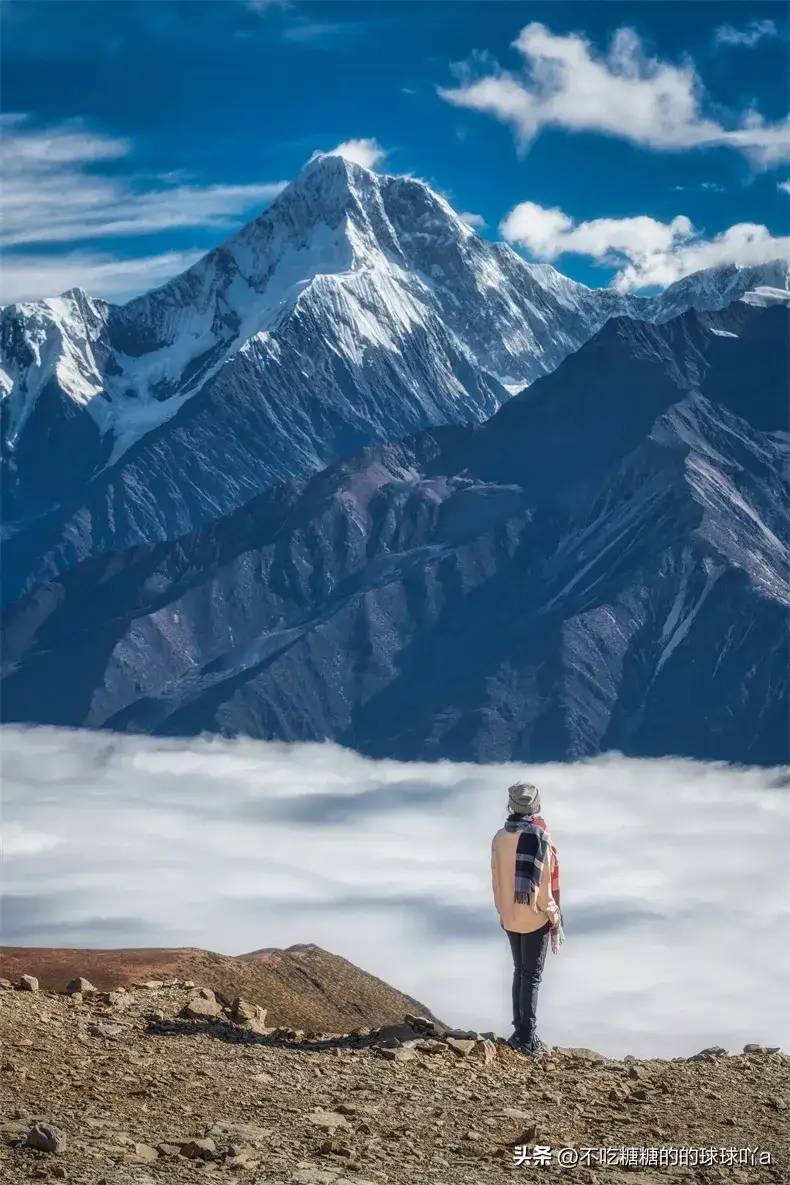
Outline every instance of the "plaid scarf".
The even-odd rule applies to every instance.
[[[505,824],[505,831],[519,832],[515,866],[515,902],[530,905],[533,910],[537,910],[537,896],[545,863],[551,851],[553,859],[551,879],[551,892],[560,914],[560,921],[550,931],[552,951],[556,954],[564,939],[560,898],[560,870],[556,847],[552,844],[546,823],[540,815],[521,815],[511,814]]]

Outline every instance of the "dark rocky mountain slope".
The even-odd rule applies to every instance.
[[[94,557],[35,587],[11,608],[6,621],[4,718],[187,735],[207,730],[293,740],[328,737],[374,755],[485,760],[574,758],[608,749],[772,764],[787,759],[787,502],[783,474],[787,424],[788,308],[738,301],[719,314],[688,312],[660,326],[614,318],[593,339],[483,425],[434,429],[393,445],[373,447],[309,479],[292,480],[185,538]]]

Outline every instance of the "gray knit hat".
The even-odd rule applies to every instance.
[[[531,783],[518,782],[508,787],[508,808],[511,813],[528,815],[539,814],[541,809],[540,793],[537,787]]]

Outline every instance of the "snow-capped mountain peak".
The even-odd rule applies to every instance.
[[[589,332],[581,323],[568,335],[552,310],[558,303],[575,312],[575,303],[590,291],[556,275],[544,290],[541,274],[514,254],[482,240],[427,183],[411,177],[381,176],[336,155],[317,155],[263,213],[177,278],[117,309],[73,289],[58,299],[6,309],[4,390],[7,398],[8,445],[13,448],[39,397],[52,378],[65,396],[89,411],[103,435],[112,436],[111,464],[143,435],[170,419],[253,338],[271,345],[291,316],[300,313],[328,324],[315,332],[337,337],[336,348],[356,366],[367,345],[400,351],[402,335],[422,330],[435,339],[434,355],[452,355],[488,373],[487,385],[521,386],[553,366]],[[496,396],[484,399],[481,413],[495,410]],[[441,383],[455,399],[457,380]],[[457,365],[439,361],[439,371],[454,371]]]
[[[690,306],[713,310],[762,285],[787,287],[776,268],[717,270],[681,280],[661,297],[646,299],[585,287],[546,264],[530,264],[507,245],[483,240],[428,183],[414,177],[379,174],[335,155],[317,155],[260,215],[173,280],[117,308],[74,288],[54,299],[9,306],[0,313],[0,385],[7,465],[5,517],[22,520],[83,496],[85,485],[130,481],[122,466],[141,466],[132,479],[140,488],[140,506],[122,527],[113,508],[103,529],[91,526],[97,546],[161,537],[192,528],[239,504],[275,480],[307,472],[350,450],[440,424],[479,422],[489,417],[514,392],[554,369],[614,315],[659,322]],[[164,463],[170,470],[167,489],[155,505],[146,490]],[[46,462],[53,455],[68,457],[60,466]],[[193,471],[196,463],[206,466],[198,482]]]
[[[762,264],[754,265],[722,264],[693,273],[675,282],[653,301],[660,310],[660,319],[667,319],[692,307],[702,310],[715,310],[741,298],[746,292],[762,286],[782,290],[790,290],[790,262],[777,258]]]

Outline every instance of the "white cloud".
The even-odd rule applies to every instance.
[[[485,218],[481,215],[471,212],[462,212],[459,216],[466,224],[476,230],[484,229],[487,226]]]
[[[285,9],[290,7],[290,0],[245,0],[245,7],[254,12],[261,15],[270,10],[275,8],[280,9]]]
[[[91,131],[75,123],[45,128],[33,128],[25,116],[16,115],[3,119],[2,156],[3,184],[0,194],[0,245],[7,249],[32,245],[89,243],[108,238],[136,237],[179,228],[232,228],[241,216],[265,206],[283,187],[285,182],[239,185],[203,185],[190,182],[179,173],[147,178],[100,171],[107,162],[122,160],[131,154],[130,142]],[[25,256],[19,251],[7,260],[4,271],[4,299],[14,299],[23,290],[30,296],[50,296],[62,288],[36,288],[34,281],[45,282],[65,265],[70,256],[29,255],[29,280],[20,282],[20,270],[25,268]],[[96,269],[107,278],[126,267],[140,278],[140,287],[148,286],[141,272],[142,259],[98,259],[85,250],[76,256],[83,275]],[[151,284],[162,277],[161,263],[170,256],[152,256],[161,266],[152,265]],[[117,291],[113,282],[96,294],[109,295]],[[83,282],[74,275],[65,287]]]
[[[752,48],[765,38],[775,37],[779,34],[774,20],[753,20],[743,28],[739,29],[729,24],[721,25],[715,30],[714,40],[716,44]]]
[[[90,132],[77,122],[64,123],[53,128],[35,129],[29,128],[27,117],[22,113],[0,115],[0,126],[3,130],[4,170],[23,171],[25,167],[48,169],[58,165],[75,164],[82,166],[99,161],[114,160],[128,155],[132,147],[128,140]]]
[[[705,114],[703,85],[690,61],[677,65],[649,56],[638,34],[632,28],[617,29],[606,54],[600,54],[581,34],[555,35],[544,24],[533,22],[524,27],[513,44],[524,59],[524,73],[517,75],[486,63],[482,72],[465,68],[460,86],[440,89],[440,96],[453,105],[489,114],[511,126],[522,148],[545,127],[557,127],[576,132],[595,132],[617,137],[648,148],[668,151],[699,147],[728,146],[747,154],[755,163],[767,166],[790,156],[790,122],[768,123],[754,111],[744,112],[732,128]]]
[[[267,203],[284,187],[285,182],[243,185],[189,185],[177,174],[147,180],[146,185],[134,177],[102,175],[93,169],[97,162],[123,157],[130,152],[129,142],[82,131],[67,125],[30,131],[18,117],[5,131],[2,148],[4,184],[0,196],[2,227],[0,242],[5,246],[141,235],[179,227],[226,227],[240,214]]]
[[[721,264],[755,265],[790,255],[790,236],[774,236],[763,224],[739,223],[711,238],[705,238],[685,215],[678,215],[667,223],[645,215],[625,218],[603,218],[577,222],[558,208],[545,208],[531,202],[523,202],[516,206],[500,224],[500,231],[507,240],[524,248],[536,258],[553,260],[565,253],[580,254],[618,269],[613,284],[619,291],[630,291],[656,286],[663,287],[692,272]]]
[[[91,294],[112,301],[122,302],[181,273],[205,253],[196,249],[189,251],[175,251],[126,258],[94,252],[38,253],[5,252],[3,256],[2,277],[2,300],[7,303],[37,299],[58,294],[72,287],[81,287]]]
[[[353,163],[372,169],[384,159],[387,154],[375,138],[360,138],[343,141],[325,155],[339,156]]]
[[[722,193],[726,192],[726,187],[718,182],[708,181],[688,184],[676,184],[671,186],[672,190],[678,192],[711,192]]]
[[[223,739],[168,740],[43,728],[2,730],[5,820],[23,836],[46,825],[49,846],[23,841],[5,860],[4,940],[11,944],[104,946],[111,931],[114,945],[196,945],[232,952],[305,941],[332,949],[422,1000],[451,1022],[483,1029],[508,1027],[509,952],[490,904],[489,839],[503,819],[505,786],[524,775],[542,786],[545,811],[560,849],[568,942],[546,969],[540,1009],[544,1038],[552,1043],[587,1045],[612,1053],[672,1056],[715,1043],[738,1049],[747,1041],[788,1044],[790,1024],[785,1000],[790,954],[781,888],[786,882],[786,833],[789,820],[788,773],[672,759],[634,761],[614,755],[572,764],[522,766],[374,761],[333,745],[292,745]],[[732,959],[733,933],[749,935],[749,958]],[[733,811],[738,817],[739,843],[732,844]]]
[[[784,180],[777,183],[777,188],[786,193],[790,194],[790,180]]]

